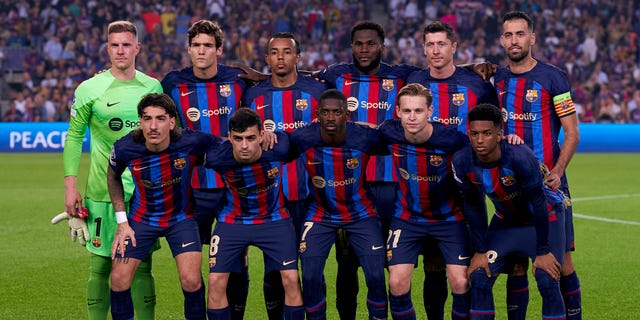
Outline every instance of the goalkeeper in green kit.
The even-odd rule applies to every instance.
[[[125,21],[116,21],[108,25],[108,42],[106,48],[111,64],[111,68],[81,83],[76,90],[63,154],[65,197],[65,209],[68,214],[56,216],[52,222],[56,223],[65,218],[70,219],[69,223],[72,237],[78,237],[81,243],[86,240],[85,246],[91,254],[87,296],[89,319],[106,319],[109,311],[110,301],[109,277],[111,269],[111,246],[117,226],[115,215],[107,188],[106,175],[110,153],[114,142],[138,126],[137,105],[142,97],[150,93],[162,93],[162,87],[158,81],[135,69],[135,58],[140,50],[136,28],[132,23]],[[141,264],[134,278],[131,288],[137,319],[153,319],[156,300],[154,282],[151,272],[151,253]],[[77,190],[76,179],[82,151],[82,143],[88,126],[90,133],[90,165],[84,199]],[[133,189],[133,185],[130,172],[126,172],[122,177],[125,187],[125,202],[130,199]],[[88,239],[79,225],[80,213],[88,209],[86,220],[89,234]]]

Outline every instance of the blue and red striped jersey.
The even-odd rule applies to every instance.
[[[238,77],[242,70],[218,64],[217,74],[212,79],[202,79],[195,77],[192,66],[181,70],[169,72],[161,82],[164,92],[172,97],[178,108],[179,119],[182,126],[189,129],[203,131],[217,136],[226,137],[228,133],[228,121],[231,115],[240,105],[242,94],[247,86],[243,80]],[[192,179],[192,187],[197,188],[225,188],[221,177],[212,170],[197,166]]]
[[[533,69],[523,74],[513,74],[508,67],[502,67],[497,70],[495,77],[495,85],[499,100],[499,104],[503,112],[505,134],[515,134],[522,138],[533,151],[537,158],[545,163],[549,168],[553,168],[560,152],[560,147],[558,139],[561,126],[560,118],[575,114],[575,108],[571,98],[569,81],[563,71],[552,65],[538,61]]]
[[[295,156],[289,148],[289,140],[286,133],[277,133],[278,142],[273,149],[262,152],[262,156],[253,164],[242,164],[235,160],[231,143],[227,140],[214,149],[208,150],[205,166],[213,169],[220,173],[227,183],[227,203],[217,216],[218,222],[233,224],[260,224],[289,218],[289,214],[285,208],[282,187],[282,163],[291,160]]]
[[[465,204],[475,201],[475,205],[465,206],[465,216],[472,227],[476,224],[486,226],[487,215],[483,200],[485,195],[493,202],[495,209],[494,216],[516,226],[535,224],[540,239],[538,247],[546,245],[548,233],[548,222],[559,219],[553,209],[557,205],[563,205],[564,198],[561,193],[553,191],[543,185],[543,165],[526,145],[511,145],[504,141],[500,141],[501,157],[497,162],[485,164],[479,161],[470,146],[455,154],[453,161],[455,176],[459,186],[464,190]],[[485,230],[476,230],[472,229],[472,236],[474,232],[483,234]],[[477,209],[481,206],[482,210]]]
[[[449,125],[457,126],[458,130],[466,134],[468,130],[467,117],[469,111],[479,103],[490,103],[497,106],[498,101],[496,95],[495,90],[491,84],[482,80],[482,78],[473,72],[464,68],[456,67],[454,74],[448,78],[440,79],[432,77],[429,69],[418,71],[409,76],[407,83],[419,83],[431,90],[433,97],[433,113],[430,120]]]
[[[156,227],[169,227],[193,216],[192,212],[193,206],[191,179],[194,166],[202,164],[206,151],[219,143],[220,139],[209,134],[186,129],[177,141],[172,141],[167,149],[158,153],[149,151],[143,143],[135,142],[131,133],[121,139],[114,144],[110,161],[111,166],[115,172],[122,173],[127,167],[131,171],[135,187],[130,203],[129,219]]]
[[[456,221],[463,220],[462,204],[452,172],[451,161],[453,154],[468,144],[468,137],[454,128],[432,121],[433,129],[431,137],[425,142],[421,144],[412,144],[406,138],[400,120],[390,120],[383,123],[379,128],[383,138],[391,147],[392,157],[400,178],[394,216],[403,220],[420,223],[442,221]]]
[[[405,84],[407,77],[420,68],[408,65],[401,65],[391,66],[384,63],[380,63],[380,68],[376,75],[361,74],[354,64],[346,64],[342,63],[331,66],[317,74],[319,78],[330,84],[345,94],[350,114],[350,120],[375,124],[379,124],[386,120],[395,118],[395,109],[397,93]],[[367,181],[397,181],[390,156],[375,156],[370,159],[367,171]]]
[[[308,76],[298,75],[298,79],[292,86],[285,88],[273,87],[270,78],[248,89],[242,98],[242,105],[256,111],[262,118],[264,122],[264,130],[271,132],[280,131],[290,132],[311,122],[316,116],[316,110],[319,96],[327,89],[326,85]],[[282,173],[283,181],[288,181],[283,187],[285,197],[290,201],[304,200],[309,195],[308,177],[304,168],[304,159],[300,158],[296,161],[286,164]]]
[[[369,217],[376,216],[371,196],[364,186],[367,163],[371,154],[388,154],[387,148],[382,144],[378,131],[363,125],[347,122],[346,140],[341,144],[336,146],[325,143],[320,136],[320,124],[314,123],[293,132],[291,136],[291,142],[298,152],[305,155],[305,164],[311,180],[312,188],[311,192],[313,200],[309,206],[306,220],[334,223],[342,223],[356,221]]]

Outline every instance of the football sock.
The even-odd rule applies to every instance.
[[[343,257],[338,259],[338,265],[336,281],[336,306],[341,320],[356,320],[357,298],[359,290],[358,270],[359,264],[353,250],[346,250],[354,257]]]
[[[509,320],[525,320],[529,299],[528,278],[526,274],[517,276],[509,275],[507,281],[507,311]]]
[[[283,310],[283,319],[286,320],[304,320],[305,315],[304,308],[303,306],[292,306],[284,305]]]
[[[575,271],[569,275],[561,277],[560,283],[561,291],[562,292],[566,310],[566,314],[567,320],[578,320],[582,319],[581,300],[581,289],[579,279]]]
[[[111,312],[113,320],[132,320],[134,317],[134,308],[131,296],[131,289],[126,290],[117,292],[112,290],[110,292],[112,304],[111,305]]]
[[[425,276],[423,288],[423,301],[428,320],[444,320],[444,308],[448,293],[446,270],[431,272],[425,271]]]
[[[87,287],[87,303],[89,320],[102,320],[106,319],[109,311],[110,301],[110,291],[109,282],[111,267],[111,258],[93,255],[90,258],[90,272]]]
[[[469,291],[463,294],[458,294],[452,293],[452,306],[451,319],[456,320],[469,319],[469,313],[471,301],[470,300],[470,293]]]
[[[281,320],[283,315],[284,297],[284,288],[282,284],[282,279],[279,271],[275,271],[264,275],[263,289],[265,302],[268,318],[271,320]]]
[[[242,320],[244,316],[249,287],[249,279],[248,268],[244,266],[241,273],[230,273],[226,291],[232,320]]]
[[[496,277],[488,277],[484,269],[480,269],[473,272],[470,277],[471,287],[471,301],[470,316],[478,320],[491,319],[495,319],[495,308],[492,290]]]
[[[132,281],[131,288],[131,294],[137,318],[140,319],[155,319],[155,313],[156,299],[154,278],[151,272],[152,266],[152,254],[149,254],[146,259],[141,262]]]
[[[389,292],[389,304],[391,312],[392,318],[395,320],[412,320],[416,318],[415,310],[411,300],[411,291],[406,293],[398,296],[394,295]]]
[[[538,288],[543,301],[542,306],[542,319],[564,319],[565,315],[565,308],[561,292],[560,291],[560,284],[542,269],[536,269],[535,276]]]
[[[205,298],[205,286],[203,281],[201,287],[197,290],[193,292],[188,292],[183,289],[184,301],[184,313],[185,319],[194,320],[206,320],[206,311],[207,313]]]
[[[219,309],[207,309],[207,314],[208,320],[226,320],[230,319],[231,315],[230,309],[228,305],[227,307]]]

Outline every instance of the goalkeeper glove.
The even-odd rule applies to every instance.
[[[54,217],[51,221],[52,224],[56,224],[63,220],[68,220],[69,232],[72,241],[77,241],[84,246],[86,242],[89,238],[89,234],[86,222],[84,218],[74,217],[76,216],[71,216],[66,212],[62,212]]]

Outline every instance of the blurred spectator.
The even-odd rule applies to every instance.
[[[12,102],[9,105],[9,107],[6,111],[3,116],[3,121],[8,122],[21,122],[25,121],[24,117],[24,113],[17,109],[16,104]]]

